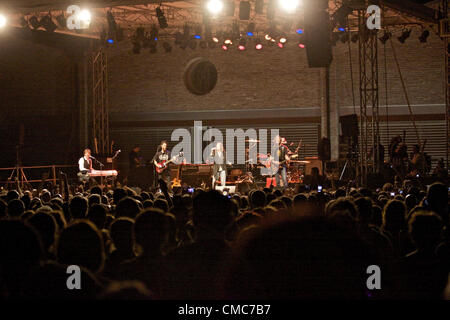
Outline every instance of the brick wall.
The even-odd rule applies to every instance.
[[[209,49],[184,50],[174,47],[172,53],[165,53],[160,45],[156,54],[151,54],[144,48],[139,55],[131,53],[131,43],[121,43],[116,47],[108,49],[110,78],[111,113],[125,113],[194,110],[212,110],[297,108],[320,105],[320,82],[319,69],[307,68],[306,51],[298,48],[292,41],[284,50],[274,47],[266,47],[259,52],[251,48],[242,53],[234,49],[225,52],[219,48]],[[427,43],[423,44],[418,42],[419,31],[415,31],[404,45],[393,39],[409,95],[411,104],[444,104],[443,77],[443,61],[442,42],[437,36],[431,35]],[[191,95],[184,86],[182,78],[184,68],[188,61],[198,55],[209,59],[216,65],[219,75],[217,86],[210,94],[203,96]],[[339,43],[334,49],[334,59],[330,72],[331,102],[341,106],[353,106],[352,98],[348,52],[348,44]],[[390,46],[388,41],[386,48],[387,57],[388,95],[388,105],[402,105],[406,103]],[[352,43],[353,72],[356,103],[359,103],[359,80],[358,45]],[[384,67],[384,54],[382,45],[379,41],[379,64],[380,106],[385,104]]]

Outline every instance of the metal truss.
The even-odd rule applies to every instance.
[[[367,177],[369,173],[377,172],[380,166],[378,165],[382,159],[379,159],[379,99],[378,76],[378,57],[377,34],[377,29],[369,30],[366,25],[366,20],[365,10],[358,10],[359,34],[359,64],[360,68],[359,72],[360,94],[360,124],[359,147],[359,173],[360,179],[359,183],[363,186],[367,185]],[[369,161],[369,154],[372,153],[372,161]]]
[[[108,84],[107,61],[107,57],[101,48],[100,51],[92,53],[92,94],[93,102],[92,106],[93,132],[94,149],[96,153],[103,155],[108,154],[109,146],[109,121],[108,106],[109,102],[108,95]]]

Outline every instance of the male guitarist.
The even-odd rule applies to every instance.
[[[281,143],[282,141],[278,134],[273,140],[274,146],[273,144],[272,150],[276,149],[277,155],[274,162],[277,166],[278,164],[278,169],[275,175],[276,185],[280,187],[280,175],[283,183],[283,190],[287,189],[288,184],[287,177],[287,163],[290,159],[288,154],[288,150],[285,144]]]
[[[162,178],[170,188],[170,171],[166,169],[168,168],[168,163],[171,158],[171,154],[170,150],[167,149],[167,141],[163,140],[160,145],[152,160],[156,168],[161,169],[157,171],[157,179],[154,180],[157,181]]]

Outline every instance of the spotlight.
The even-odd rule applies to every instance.
[[[166,53],[170,53],[172,50],[172,46],[169,44],[171,43],[165,42],[164,41],[162,45]]]
[[[269,34],[266,34],[265,37],[266,40],[269,41],[272,39]]]
[[[156,13],[160,27],[163,29],[168,27],[167,21],[165,16],[164,15],[163,10],[162,12],[161,7],[157,7],[156,9]]]
[[[359,37],[358,33],[356,33],[351,37],[351,41],[354,43],[356,43],[358,41]]]
[[[150,40],[153,41],[157,41],[158,39],[159,32],[157,27],[155,26],[157,25],[153,25],[150,31]]]
[[[133,42],[133,47],[132,52],[135,54],[140,54],[141,48],[141,44],[138,42]]]
[[[194,38],[197,39],[201,39],[201,36],[199,35],[194,35]]]
[[[340,31],[343,32],[347,31],[344,29],[346,28],[341,27],[337,29]]]
[[[222,1],[220,0],[209,0],[206,6],[209,12],[213,14],[217,14],[222,11],[223,7],[224,6]]]
[[[304,30],[300,28],[296,30],[296,33],[300,35],[304,33]]]
[[[46,31],[50,32],[54,32],[57,28],[56,24],[53,21],[50,15],[45,15],[47,16],[42,17],[40,21],[40,25],[43,26]]]
[[[216,37],[213,37],[212,40],[214,43],[218,43],[219,41],[220,40]]]
[[[257,50],[261,50],[263,47],[262,43],[260,38],[257,38],[255,42],[256,42],[255,49]]]
[[[31,25],[33,29],[37,29],[41,26],[39,21],[37,17],[36,16],[32,16],[29,20],[29,22]]]
[[[251,37],[252,35],[253,37],[255,29],[255,25],[252,21],[251,24],[250,22],[247,28],[247,36]]]
[[[226,39],[224,42],[224,44],[228,45],[232,45],[232,41],[230,39]]]
[[[430,32],[428,30],[424,30],[420,37],[419,36],[419,41],[422,43],[426,43],[427,41],[428,36],[429,38]]]
[[[379,39],[383,44],[387,44],[385,43],[390,39],[391,35],[390,32],[385,31],[382,37],[379,38]]]
[[[299,48],[304,49],[305,47],[306,46],[302,43],[299,43],[298,46]]]
[[[199,47],[202,49],[206,49],[208,46],[207,42],[203,40],[203,41],[200,42]]]
[[[7,22],[7,21],[6,17],[2,14],[0,14],[0,28],[2,28],[6,26]]]
[[[276,45],[281,49],[284,48],[284,44],[280,42]]]
[[[113,44],[114,42],[114,40],[110,38],[108,38],[107,41],[109,44]]]
[[[228,50],[228,46],[224,44],[223,44],[221,48],[223,49],[221,50],[227,51]]]
[[[285,44],[287,42],[287,38],[285,37],[281,37],[279,41],[280,43]]]
[[[243,37],[242,39],[240,39],[238,47],[238,50],[242,51],[246,49],[246,41]]]
[[[89,28],[91,21],[91,14],[89,10],[85,9],[82,9],[78,15],[78,19],[80,20],[81,24],[81,29],[85,29]]]
[[[299,5],[300,4],[300,0],[279,0],[279,4],[283,10],[290,13],[295,11]]]
[[[397,38],[399,42],[404,43],[405,43],[406,39],[408,39],[410,35],[411,32],[412,31],[407,29],[402,32],[402,35]]]

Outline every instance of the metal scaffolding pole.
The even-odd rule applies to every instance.
[[[446,125],[447,143],[446,154],[446,169],[448,170],[449,166],[450,148],[450,39],[448,35],[447,36],[449,30],[441,30],[441,36],[443,36],[445,40],[444,43],[445,47],[444,48],[445,70],[445,77],[444,81],[446,100],[446,109],[445,113]],[[449,19],[449,15],[448,0],[442,0],[443,17],[444,21]],[[441,23],[441,29],[448,25],[448,21],[447,23]]]
[[[379,108],[378,73],[378,60],[377,29],[371,30],[367,28],[365,10],[358,10],[359,53],[360,75],[360,131],[359,144],[360,186],[367,186],[367,177],[369,173],[378,172],[381,159],[379,159]],[[369,161],[369,153],[372,154],[373,161]]]
[[[93,130],[94,148],[96,153],[104,155],[108,154],[109,148],[109,119],[108,106],[109,102],[108,95],[108,84],[107,61],[106,54],[101,50],[92,54],[92,73],[93,81],[92,85],[93,93]]]

